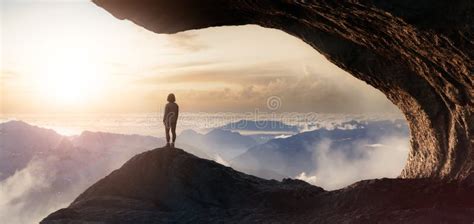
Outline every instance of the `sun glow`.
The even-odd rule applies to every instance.
[[[89,52],[71,49],[54,55],[53,55],[41,63],[41,68],[37,70],[41,76],[38,77],[37,84],[40,93],[50,102],[61,105],[76,105],[85,103],[92,100],[102,92],[105,84],[103,79],[104,75],[99,66],[93,61],[89,59],[88,54]]]

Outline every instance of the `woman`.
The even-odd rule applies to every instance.
[[[167,98],[168,103],[166,104],[165,109],[163,120],[163,122],[165,126],[166,138],[167,142],[166,146],[169,147],[169,146],[174,147],[174,145],[176,138],[176,128],[179,111],[179,106],[174,102],[176,101],[174,93],[170,93]],[[171,146],[170,144],[170,131],[171,129],[172,139]]]

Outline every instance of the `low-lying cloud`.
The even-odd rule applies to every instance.
[[[43,215],[54,211],[56,209],[65,206],[67,201],[71,201],[72,197],[67,196],[63,197],[66,200],[56,200],[59,199],[55,197],[48,200],[39,200],[40,194],[42,194],[51,187],[57,174],[56,169],[50,169],[48,165],[49,163],[54,162],[55,158],[48,158],[46,159],[34,159],[23,169],[15,173],[15,174],[0,182],[0,219],[2,223],[37,223],[45,216]],[[41,206],[38,206],[38,200],[42,204]]]
[[[63,155],[59,150],[46,156],[36,156],[22,169],[18,170],[13,174],[0,182],[0,223],[8,223],[21,224],[38,223],[49,214],[61,208],[67,207],[74,199],[88,187],[115,169],[119,168],[123,163],[139,152],[151,148],[148,146],[131,146],[118,143],[113,147],[120,151],[111,151],[107,150],[90,148],[76,152],[72,149],[61,149],[68,150],[67,155]]]
[[[46,146],[37,151],[26,151],[34,154],[30,162],[0,182],[0,223],[37,223],[47,215],[67,205],[89,186],[121,165],[135,154],[163,144],[162,140],[157,138],[135,135],[123,135],[94,132],[86,132],[81,135],[68,138],[59,136],[62,144],[48,151]],[[374,129],[367,135],[359,135],[361,130],[369,130],[359,127],[363,122],[350,121],[351,127],[348,127],[350,142],[339,144],[346,139],[335,134],[334,139],[326,139],[310,142],[314,138],[301,138],[297,142],[304,142],[307,147],[301,147],[293,141],[289,144],[282,145],[285,150],[290,150],[288,155],[263,151],[260,158],[265,159],[252,158],[258,165],[253,167],[247,166],[245,172],[257,171],[255,175],[267,178],[269,174],[275,179],[289,177],[301,179],[315,185],[323,187],[328,190],[344,187],[359,180],[384,177],[396,177],[400,172],[406,160],[408,152],[408,139],[403,127],[399,129],[394,129],[398,124],[387,122],[382,122],[380,127],[384,130],[396,130],[393,135],[380,133],[379,129]],[[27,139],[24,134],[31,135],[48,136],[55,141],[51,142],[46,141],[42,142],[35,138],[30,139],[24,147],[29,147],[33,144],[55,145],[57,138],[51,138],[51,131],[16,122],[13,127],[25,127],[21,135],[2,139],[10,144],[4,144],[0,151],[6,155],[17,152],[18,148],[8,148],[7,145],[12,145],[20,139]],[[243,143],[229,132],[216,132],[220,142],[210,149],[228,150],[232,148],[230,142]],[[208,155],[217,162],[227,166],[233,166],[232,160],[220,151],[214,151]],[[294,166],[287,166],[285,159],[304,165],[301,169]],[[296,136],[276,136],[278,142],[290,140]],[[269,158],[275,158],[269,162],[261,161]],[[345,122],[336,127],[346,127]],[[375,137],[380,140],[368,140]],[[185,142],[184,136],[179,142]],[[303,133],[297,136],[308,136]],[[225,138],[232,135],[232,139]],[[248,138],[241,136],[236,136],[240,138]],[[66,140],[72,141],[70,145]],[[184,150],[189,146],[183,146]],[[384,137],[379,139],[380,134]]]
[[[398,176],[403,168],[407,158],[409,146],[407,138],[395,137],[386,136],[380,143],[374,144],[368,144],[363,140],[358,143],[354,149],[355,158],[354,158],[331,146],[332,140],[326,139],[317,144],[307,148],[313,152],[313,160],[317,169],[309,173],[302,173],[296,177],[315,185],[320,186],[328,190],[338,189],[360,180],[385,177],[394,178]]]

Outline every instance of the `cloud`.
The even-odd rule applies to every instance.
[[[353,154],[359,155],[355,158],[350,156],[342,150],[334,148],[331,140],[327,139],[307,149],[313,152],[313,161],[316,167],[315,170],[307,174],[303,172],[295,178],[304,180],[312,184],[323,187],[328,190],[332,190],[344,187],[357,181],[365,179],[371,179],[385,177],[389,177],[393,178],[398,176],[403,168],[407,158],[409,146],[407,138],[388,136],[376,144],[369,144],[364,140],[359,141],[355,146]]]
[[[227,82],[229,85],[207,89],[194,89],[191,84],[188,89],[179,89],[180,84],[176,83],[172,85],[173,80],[163,80],[166,84],[160,88],[168,88],[176,94],[182,104],[182,108],[192,111],[225,111],[252,112],[256,109],[263,110],[267,109],[266,104],[267,98],[271,96],[278,96],[281,100],[281,106],[277,112],[309,112],[332,113],[378,113],[383,112],[396,113],[400,113],[398,109],[381,93],[377,90],[368,88],[360,85],[365,83],[339,83],[319,77],[315,75],[306,75],[308,76],[278,77],[271,77],[259,76],[253,77],[243,76],[237,77],[231,81]],[[211,73],[202,77],[198,82],[205,82],[205,81],[226,83],[227,77],[222,78],[218,76],[213,77]]]
[[[305,181],[309,183],[315,184],[317,181],[317,180],[316,176],[309,176],[305,173],[307,172],[303,172],[294,178],[299,179]]]
[[[38,206],[38,198],[41,193],[48,190],[51,186],[56,175],[56,170],[48,169],[48,163],[53,162],[54,159],[49,158],[44,160],[40,160],[36,159],[31,161],[28,166],[21,170],[16,172],[15,174],[0,182],[0,221],[3,223],[37,223],[47,214],[65,205],[65,201],[46,200],[41,200],[42,206]]]
[[[0,182],[0,223],[16,223],[21,224],[38,223],[45,217],[58,209],[66,207],[82,192],[89,186],[113,170],[118,168],[135,154],[146,149],[138,146],[129,146],[125,143],[120,145],[122,145],[120,153],[113,153],[104,157],[97,152],[89,148],[89,153],[69,151],[66,157],[60,153],[46,157],[36,157],[31,160],[26,167],[18,171],[4,180]]]
[[[344,72],[340,72],[330,75],[304,65],[305,63],[294,61],[270,61],[259,63],[211,62],[191,62],[180,66],[176,65],[157,68],[151,73],[155,75],[138,79],[137,84],[149,86],[155,92],[159,90],[173,92],[180,96],[180,100],[187,109],[193,111],[231,111],[237,109],[239,112],[265,108],[266,97],[277,96],[282,99],[282,106],[279,112],[310,112],[308,111],[327,113],[364,113],[381,112],[400,113],[398,109],[378,90]],[[206,102],[211,101],[216,105],[220,105],[220,109],[209,105],[194,105],[196,101]],[[214,98],[218,95],[219,99]]]
[[[215,155],[213,160],[218,163],[222,165],[227,166],[229,167],[230,165],[230,163],[222,158],[222,157],[217,154]]]
[[[264,85],[278,78],[282,78],[284,77],[297,79],[296,78],[291,68],[285,67],[281,61],[248,64],[248,63],[222,62],[216,61],[212,62],[202,61],[196,61],[194,62],[190,62],[156,67],[148,73],[154,74],[153,76],[143,78],[138,80],[139,83],[150,85],[158,85],[164,83],[211,83],[216,82],[223,83],[242,84]]]
[[[89,186],[108,173],[121,165],[135,154],[159,144],[154,140],[145,141],[143,137],[120,135],[116,136],[103,133],[89,133],[93,136],[77,148],[59,151],[52,151],[54,155],[47,157],[37,157],[31,160],[27,166],[6,179],[0,182],[0,223],[37,223],[44,217],[60,208],[66,207],[69,203]],[[327,189],[336,189],[362,179],[386,177],[396,177],[400,172],[406,160],[408,152],[408,137],[387,136],[376,142],[359,139],[356,144],[351,144],[355,157],[343,152],[346,148],[340,149],[334,146],[334,142],[329,139],[325,139],[317,144],[310,145],[306,150],[312,153],[312,158],[306,157],[304,159],[315,165],[316,169],[312,170],[313,166],[309,169],[300,171],[299,175],[290,175]],[[229,167],[229,162],[216,154],[211,157],[217,162]],[[338,122],[334,117],[329,117],[329,122]],[[260,163],[258,168],[265,168],[270,166]],[[277,165],[284,170],[289,168],[282,165]],[[198,122],[206,122],[201,116]],[[270,170],[277,174],[279,170]]]
[[[209,48],[209,46],[204,43],[205,42],[199,40],[199,35],[190,31],[188,31],[166,36],[169,43],[169,47],[180,49],[190,52],[195,52],[203,50]]]

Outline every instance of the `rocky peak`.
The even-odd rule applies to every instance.
[[[239,172],[210,160],[202,159],[177,148],[159,148],[136,155],[122,166],[94,184],[76,198],[70,206],[53,213],[43,220],[42,224],[81,223],[89,222],[108,223],[165,223],[169,222],[194,223],[307,223],[316,220],[327,223],[356,222],[360,219],[360,223],[374,221],[385,223],[397,222],[406,223],[432,222],[441,220],[450,223],[458,221],[472,221],[474,204],[474,185],[464,182],[446,182],[429,179],[387,179],[362,181],[340,190],[328,191],[300,180],[285,179],[281,181],[262,179]]]

